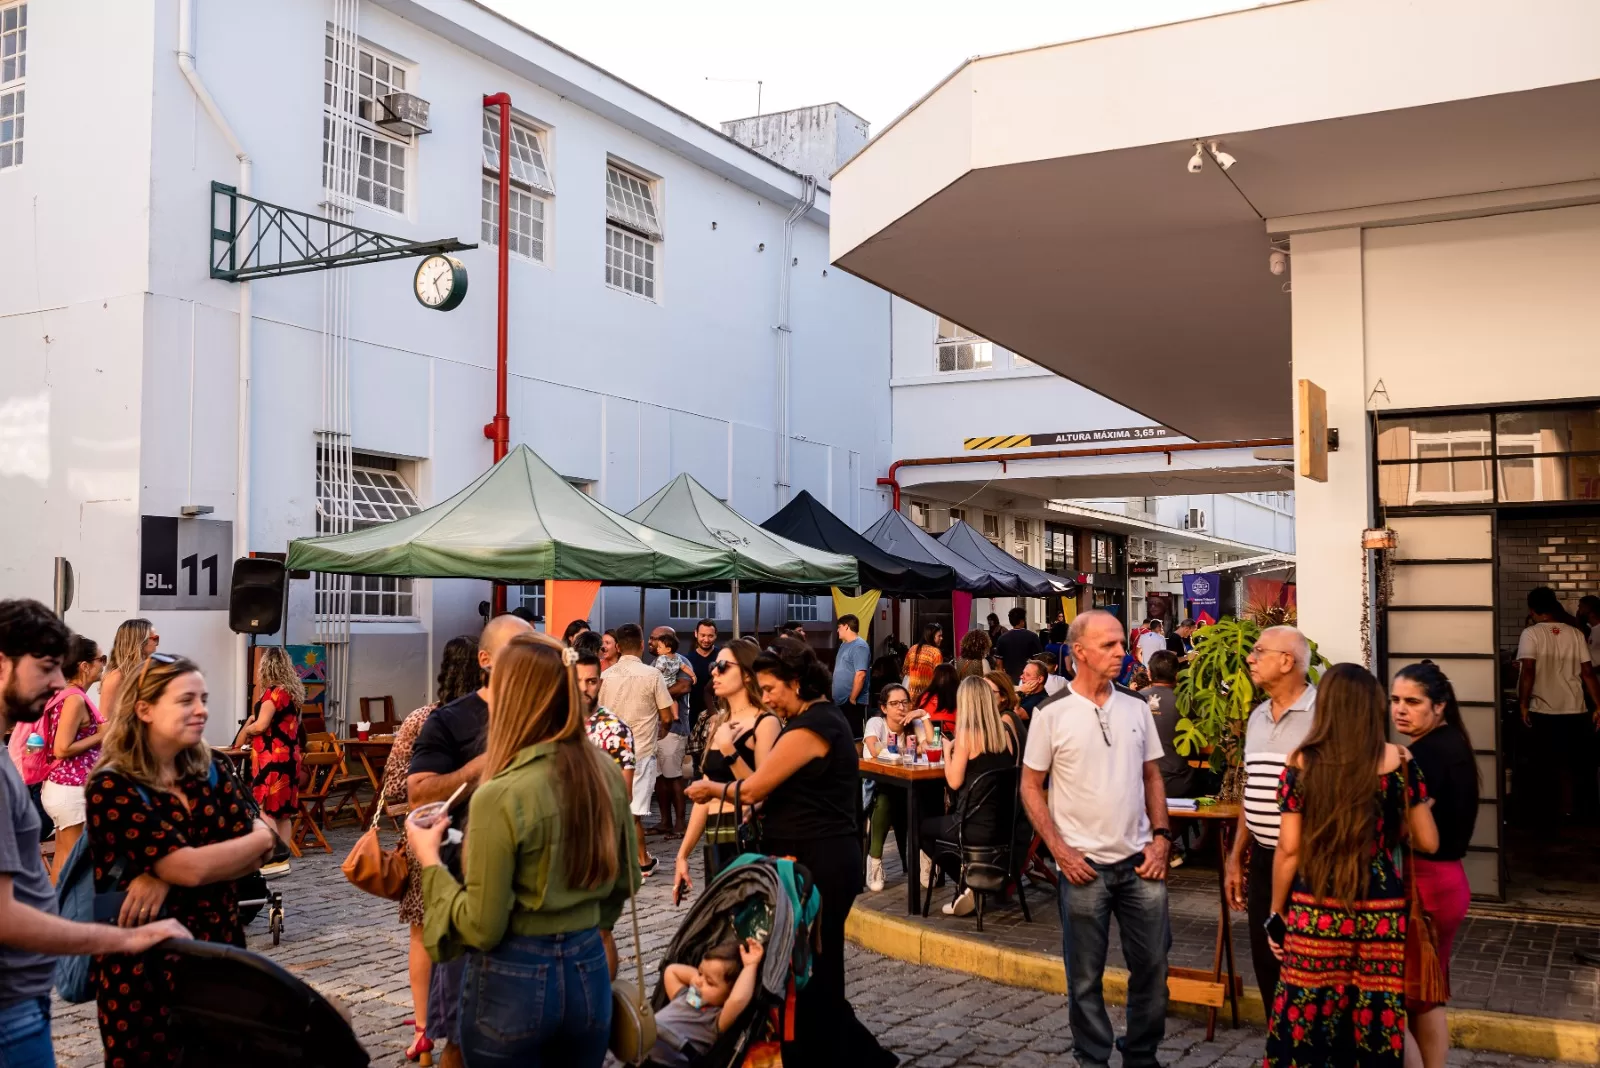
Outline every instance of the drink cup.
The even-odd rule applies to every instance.
[[[34,733],[30,733],[26,741],[25,746],[26,751],[31,754],[36,754],[42,751],[44,747],[44,740],[41,735]]]
[[[423,829],[431,828],[447,815],[449,803],[445,801],[438,801],[419,806],[411,811],[408,816],[408,821]]]
[[[926,751],[929,763],[936,765],[942,763],[943,751],[942,744],[930,744]]]
[[[370,730],[370,722],[358,722],[356,726],[358,740],[365,741],[369,740]]]

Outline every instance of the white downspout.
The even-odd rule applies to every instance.
[[[792,332],[790,314],[793,260],[793,237],[795,225],[815,204],[818,186],[815,176],[803,175],[802,180],[802,195],[785,219],[783,233],[778,316],[779,354],[776,378],[777,449],[775,479],[776,505],[779,509],[788,502],[790,486],[789,455],[789,436],[790,336]]]
[[[234,553],[236,558],[248,555],[249,537],[251,452],[250,448],[252,303],[250,282],[239,282],[238,321],[237,405],[238,419],[236,504],[234,526]],[[202,81],[194,63],[193,44],[193,0],[179,0],[177,64],[201,105],[224,137],[239,162],[238,192],[247,195],[252,193],[252,160]],[[237,635],[235,641],[234,678],[238,703],[242,706],[248,698],[248,649],[245,635]]]

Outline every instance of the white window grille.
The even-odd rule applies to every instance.
[[[993,362],[993,347],[991,343],[963,327],[947,319],[938,318],[935,345],[935,370],[940,373],[989,369]]]
[[[656,275],[657,243],[662,235],[659,210],[656,200],[656,183],[612,164],[607,167],[606,210],[608,223],[606,231],[606,284],[649,300],[656,298]]]
[[[669,617],[673,619],[688,619],[715,618],[716,594],[710,590],[690,589],[669,589]]]
[[[360,530],[403,518],[421,511],[420,501],[399,471],[397,460],[360,453],[351,454],[350,527]],[[350,615],[353,620],[389,620],[418,618],[414,602],[414,579],[399,577],[350,575]],[[319,534],[335,530],[342,497],[334,483],[334,466],[319,455],[317,477],[317,530]],[[333,613],[334,590],[318,590],[317,612],[324,615]]]
[[[406,210],[408,160],[406,143],[375,125],[383,116],[382,97],[407,90],[407,69],[398,62],[367,47],[345,45],[354,55],[345,54],[345,63],[339,64],[334,35],[328,33],[325,37],[323,185],[326,190],[334,187],[337,132],[336,116],[348,115],[357,125],[355,199],[402,215]]]
[[[927,531],[930,522],[928,505],[913,501],[910,505],[910,517],[913,524]]]
[[[537,619],[543,620],[545,608],[545,586],[543,582],[511,587],[514,602],[511,607],[521,607],[527,609]]]
[[[816,622],[820,620],[819,612],[818,597],[814,595],[801,595],[789,594],[787,598],[787,622]]]
[[[27,3],[0,6],[0,171],[23,164],[25,108],[25,83],[27,63]]]
[[[547,207],[545,198],[554,194],[553,185],[548,170],[541,131],[514,123],[512,127],[511,188],[509,209],[510,253],[541,263],[545,261]],[[485,110],[482,136],[483,176],[482,182],[481,239],[488,244],[498,244],[500,140],[498,114]]]

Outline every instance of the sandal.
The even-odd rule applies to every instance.
[[[659,861],[656,857],[651,856],[647,864],[640,865],[640,873],[642,878],[648,878],[653,875],[659,865]]]
[[[424,1028],[415,1026],[416,1036],[412,1043],[405,1051],[405,1056],[408,1061],[416,1062],[432,1052],[434,1047],[431,1040],[426,1034]],[[427,1063],[432,1063],[429,1057]]]

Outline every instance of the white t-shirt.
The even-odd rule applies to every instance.
[[[876,739],[882,747],[888,744],[889,730],[885,717],[881,716],[874,716],[866,721],[864,726],[863,739],[870,738]],[[903,735],[915,731],[919,722],[927,720],[925,714],[917,713],[908,719],[899,733]]]
[[[1069,685],[1069,680],[1060,675],[1052,674],[1046,677],[1044,688],[1047,695],[1052,696]]]
[[[1544,714],[1581,714],[1586,711],[1581,676],[1581,666],[1589,661],[1590,650],[1581,630],[1566,623],[1538,622],[1524,629],[1519,640],[1516,660],[1535,660],[1535,672],[1530,711]]]
[[[1154,631],[1148,631],[1138,639],[1138,659],[1148,668],[1151,655],[1167,649],[1167,639],[1161,634]]]
[[[1152,838],[1144,790],[1144,763],[1161,759],[1163,749],[1150,711],[1145,701],[1115,690],[1102,709],[1072,688],[1034,710],[1023,761],[1028,768],[1049,773],[1049,797],[1052,820],[1067,843],[1097,863],[1108,864],[1124,860],[1142,850]],[[1102,735],[1102,716],[1107,727]]]

